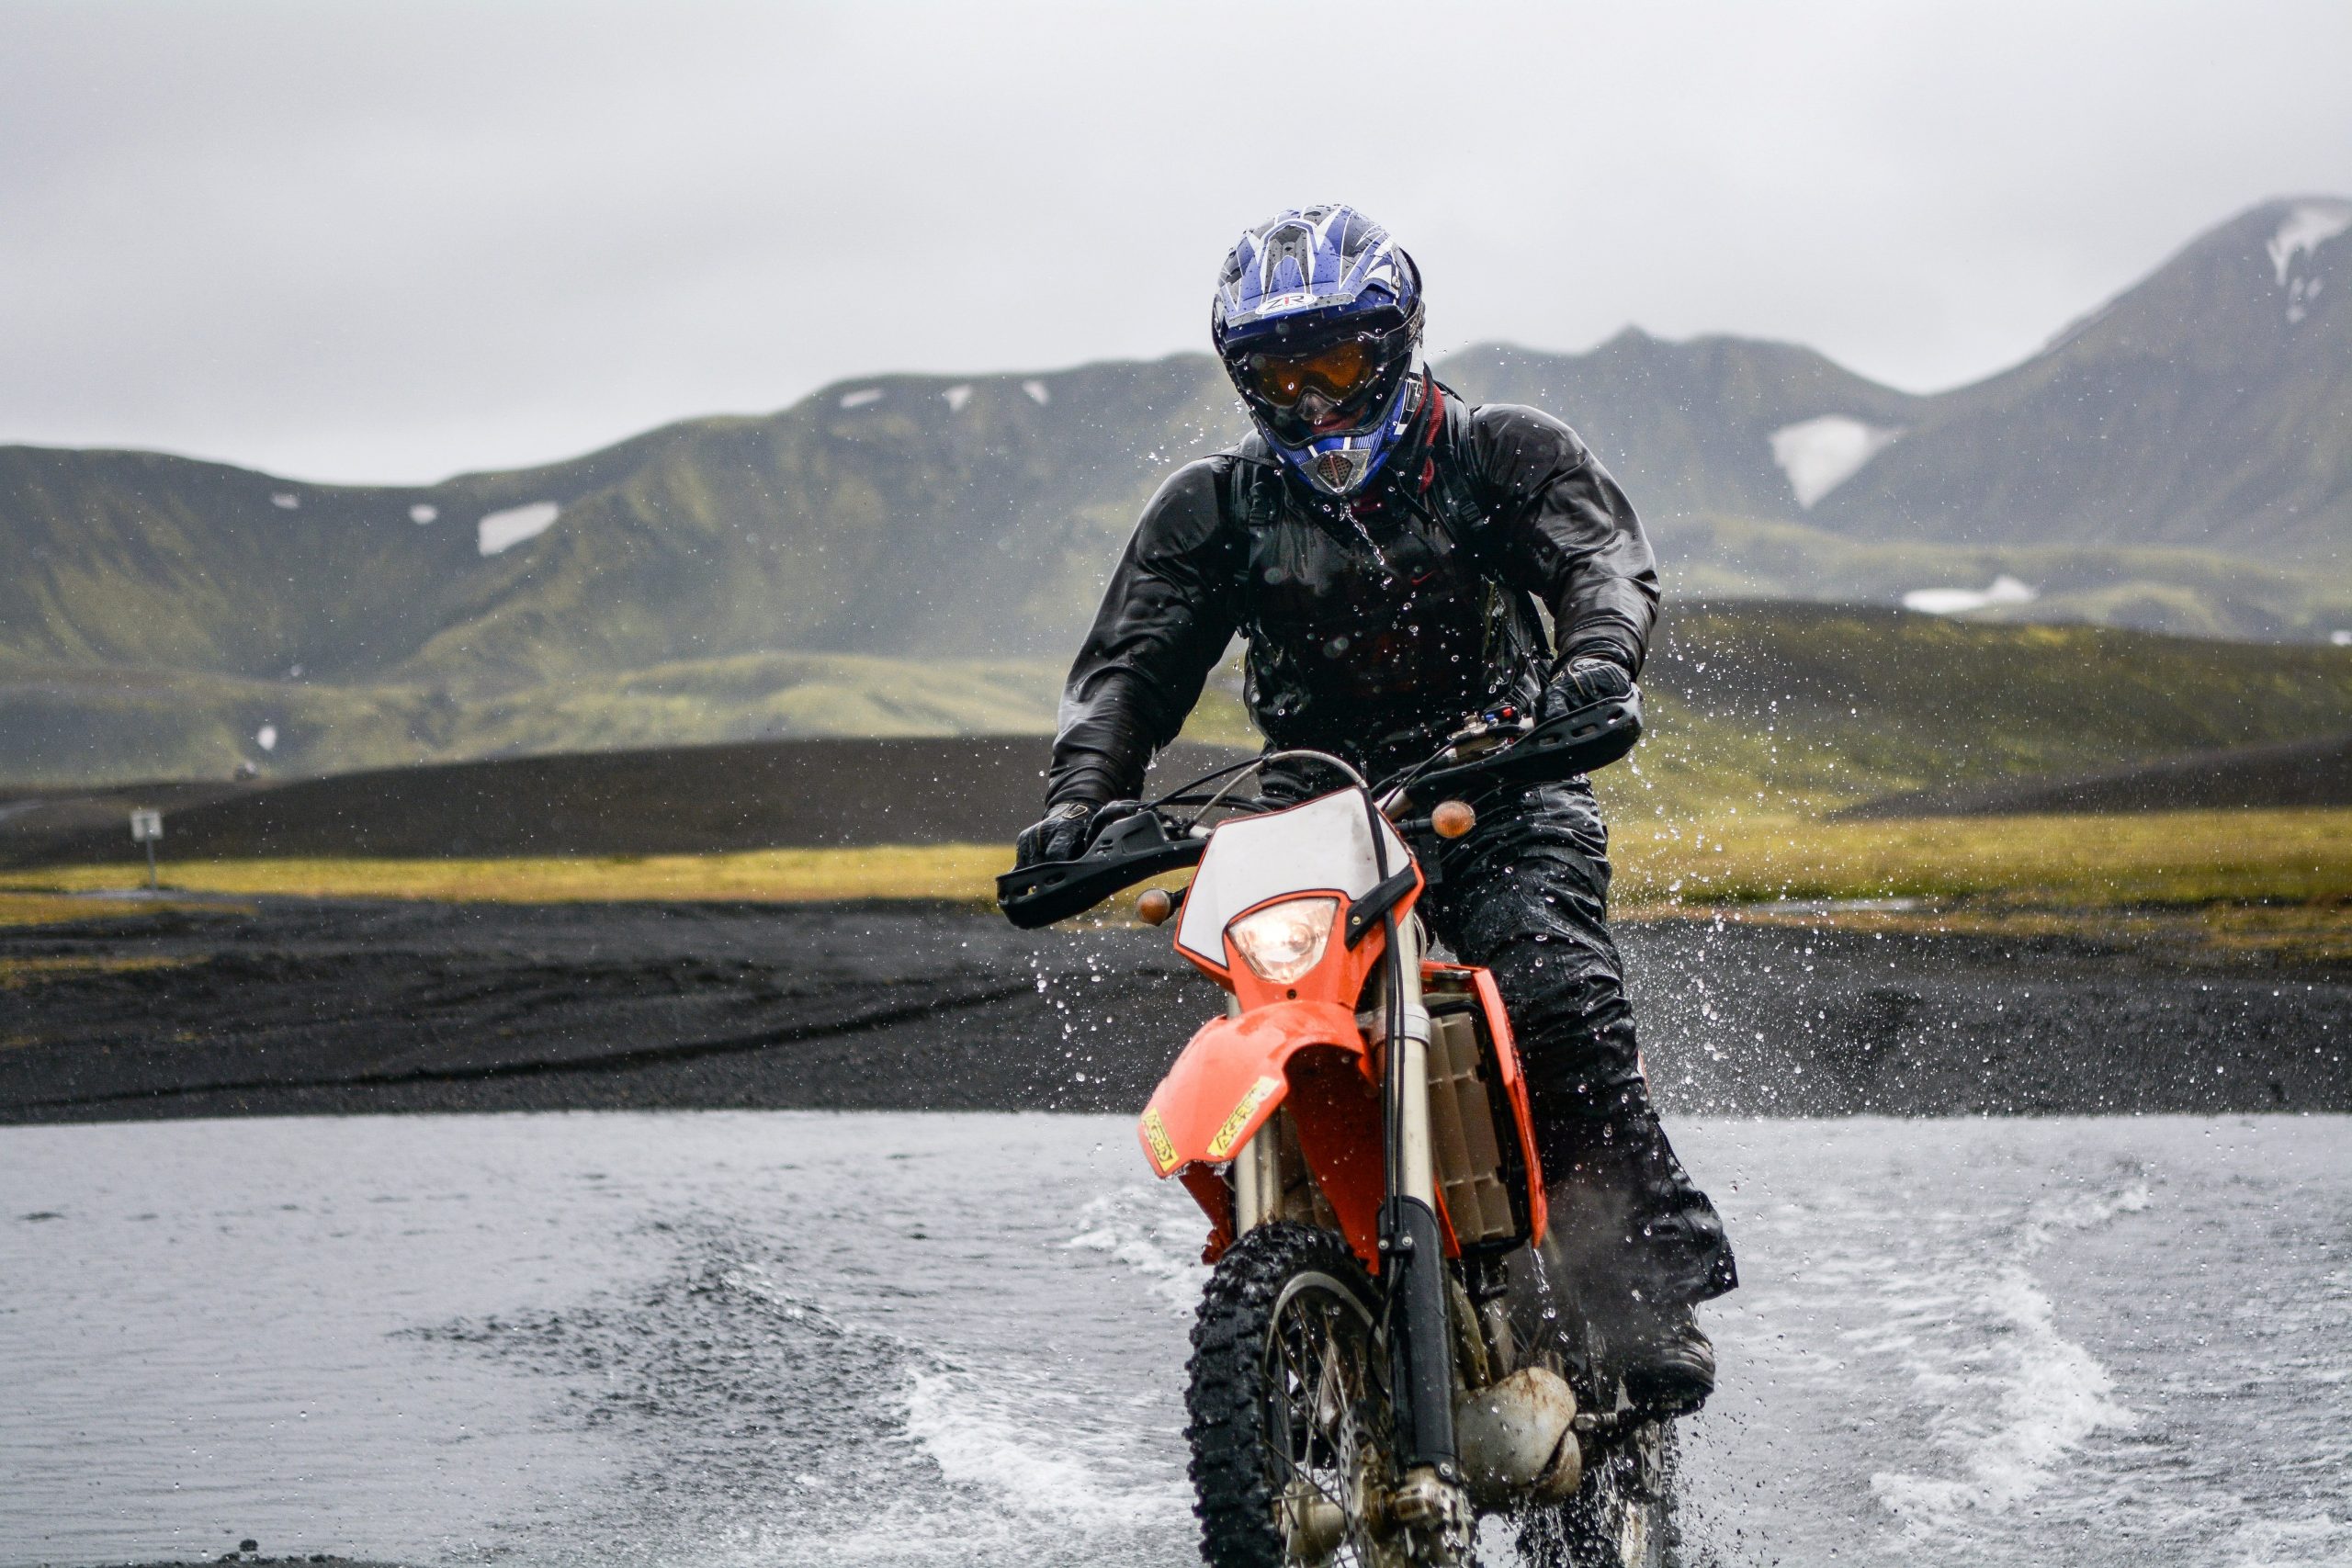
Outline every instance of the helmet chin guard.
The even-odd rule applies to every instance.
[[[1294,448],[1261,429],[1271,446],[1319,492],[1338,499],[1353,495],[1368,484],[1408,431],[1419,406],[1419,379],[1408,376],[1400,381],[1373,428],[1360,434],[1329,435]]]
[[[1371,463],[1362,451],[1340,448],[1316,454],[1305,467],[1309,476],[1319,487],[1335,495],[1347,495],[1361,486],[1369,476]]]
[[[1381,226],[1350,207],[1332,205],[1289,210],[1245,232],[1225,260],[1212,308],[1212,338],[1227,372],[1266,443],[1317,492],[1335,499],[1354,495],[1369,483],[1408,429],[1419,402],[1413,367],[1425,319],[1418,268]]]

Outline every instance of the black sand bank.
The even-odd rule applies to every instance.
[[[981,911],[926,906],[502,905],[267,900],[250,906],[1,932],[0,1120],[17,1122],[314,1112],[676,1107],[1134,1110],[1216,998],[1154,931],[1128,929],[1020,933]],[[2086,939],[1866,934],[1773,925],[1675,920],[1621,928],[1652,1077],[1663,1106],[1680,1114],[2352,1111],[2352,975],[2324,968],[2212,964]]]

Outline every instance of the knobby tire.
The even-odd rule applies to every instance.
[[[1290,1224],[1271,1224],[1254,1228],[1226,1253],[1211,1274],[1193,1329],[1187,1403],[1191,1472],[1208,1568],[1283,1568],[1300,1560],[1288,1555],[1282,1517],[1288,1458],[1270,1427],[1284,1405],[1280,1357],[1272,1352],[1279,1309],[1304,1291],[1349,1298],[1362,1319],[1364,1376],[1369,1382],[1378,1357],[1371,1351],[1377,1312],[1369,1279],[1342,1239],[1333,1233]],[[1344,1302],[1334,1299],[1334,1313],[1344,1316]],[[1352,1554],[1343,1547],[1338,1561],[1349,1562]]]

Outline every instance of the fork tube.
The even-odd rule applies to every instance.
[[[1272,1118],[1237,1153],[1232,1163],[1236,1236],[1246,1233],[1258,1225],[1280,1217],[1282,1197],[1279,1139]]]
[[[1388,1195],[1414,1199],[1434,1211],[1435,1183],[1430,1140],[1427,1057],[1431,1026],[1422,993],[1420,926],[1408,919],[1399,925],[1390,939],[1397,950],[1398,961],[1390,976],[1402,981],[1388,1010],[1392,1032],[1394,1110],[1396,1126]]]
[[[1233,1196],[1234,1236],[1240,1235],[1279,1215],[1282,1194],[1277,1142],[1272,1119],[1235,1154],[1229,1171]],[[1238,1017],[1242,1011],[1238,997],[1227,994],[1227,1016]]]
[[[1458,1475],[1453,1404],[1453,1343],[1447,1317],[1446,1264],[1437,1216],[1430,1131],[1428,1069],[1430,1022],[1421,990],[1419,928],[1390,918],[1386,929],[1392,957],[1388,973],[1386,1102],[1389,1157],[1381,1239],[1390,1314],[1389,1349],[1392,1398],[1404,1467],[1432,1466],[1449,1483]]]
[[[1237,1238],[1261,1224],[1262,1213],[1259,1164],[1254,1156],[1255,1146],[1262,1137],[1262,1131],[1235,1154],[1230,1168],[1233,1202],[1234,1232]]]

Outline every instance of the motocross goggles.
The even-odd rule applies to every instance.
[[[1411,362],[1415,334],[1402,320],[1373,328],[1355,322],[1336,332],[1258,333],[1227,348],[1225,360],[1235,386],[1274,440],[1294,447],[1330,435],[1360,434],[1380,421]]]
[[[1258,395],[1272,407],[1287,409],[1296,405],[1310,387],[1336,406],[1346,401],[1369,387],[1377,368],[1372,347],[1363,338],[1351,338],[1297,356],[1264,351],[1245,355],[1244,367]]]

